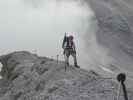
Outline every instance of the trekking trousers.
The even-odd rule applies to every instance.
[[[68,65],[69,65],[69,56],[71,55],[73,57],[74,61],[74,65],[77,65],[77,62],[76,51],[75,51],[72,49],[65,49],[64,52],[65,63]]]

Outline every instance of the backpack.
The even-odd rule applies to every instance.
[[[62,46],[63,49],[69,48],[67,49],[73,49],[73,44],[74,44],[72,40],[70,43],[69,38],[69,37],[65,35],[64,38]]]

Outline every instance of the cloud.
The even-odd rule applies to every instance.
[[[73,1],[67,1],[65,0],[58,2],[55,0],[11,0],[3,0],[5,1],[0,1],[0,9],[1,13],[0,22],[0,27],[2,27],[0,30],[0,36],[1,34],[0,41],[1,49],[0,51],[2,54],[18,50],[22,50],[37,51],[37,53],[43,56],[53,56],[55,57],[59,53],[61,57],[62,52],[61,45],[62,39],[64,35],[64,32],[75,32],[77,47],[79,51],[80,52],[84,51],[80,49],[82,44],[82,40],[81,38],[88,28],[88,19],[93,16],[93,13],[88,6],[81,4],[81,2]],[[36,7],[33,6],[36,5]]]

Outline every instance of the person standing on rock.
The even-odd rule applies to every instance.
[[[73,40],[74,40],[74,37],[72,35],[68,36],[67,37],[65,32],[65,34],[63,42],[62,47],[64,50],[64,51],[63,55],[64,53],[65,63],[68,67],[69,65],[69,56],[71,55],[73,57],[74,61],[74,66],[78,68],[80,68],[77,63],[76,53],[76,49],[75,44]]]

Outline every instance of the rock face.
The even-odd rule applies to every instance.
[[[133,66],[132,68],[133,62],[132,63],[133,57],[133,19],[132,20],[133,13],[133,1],[131,0],[85,0],[85,2],[89,4],[94,12],[98,23],[98,27],[99,27],[96,34],[97,40],[98,43],[109,50],[109,54],[108,55],[112,57],[113,60],[111,64],[118,67],[119,66],[123,69],[127,71],[133,71]],[[109,64],[108,66],[110,66]]]
[[[78,69],[73,67],[73,66],[68,67],[66,73],[65,70],[64,62],[58,62],[55,60],[44,57],[38,57],[38,56],[25,51],[21,51],[23,52],[16,52],[6,55],[0,57],[0,60],[3,65],[2,71],[1,73],[3,77],[0,81],[0,100],[116,100],[117,90],[118,85],[116,81],[112,79],[105,79],[101,76],[95,72],[91,70],[89,72],[82,69]],[[128,89],[128,92],[129,100],[133,100],[133,93],[132,91]],[[121,99],[119,100],[124,100],[123,98],[123,94],[121,94]]]

